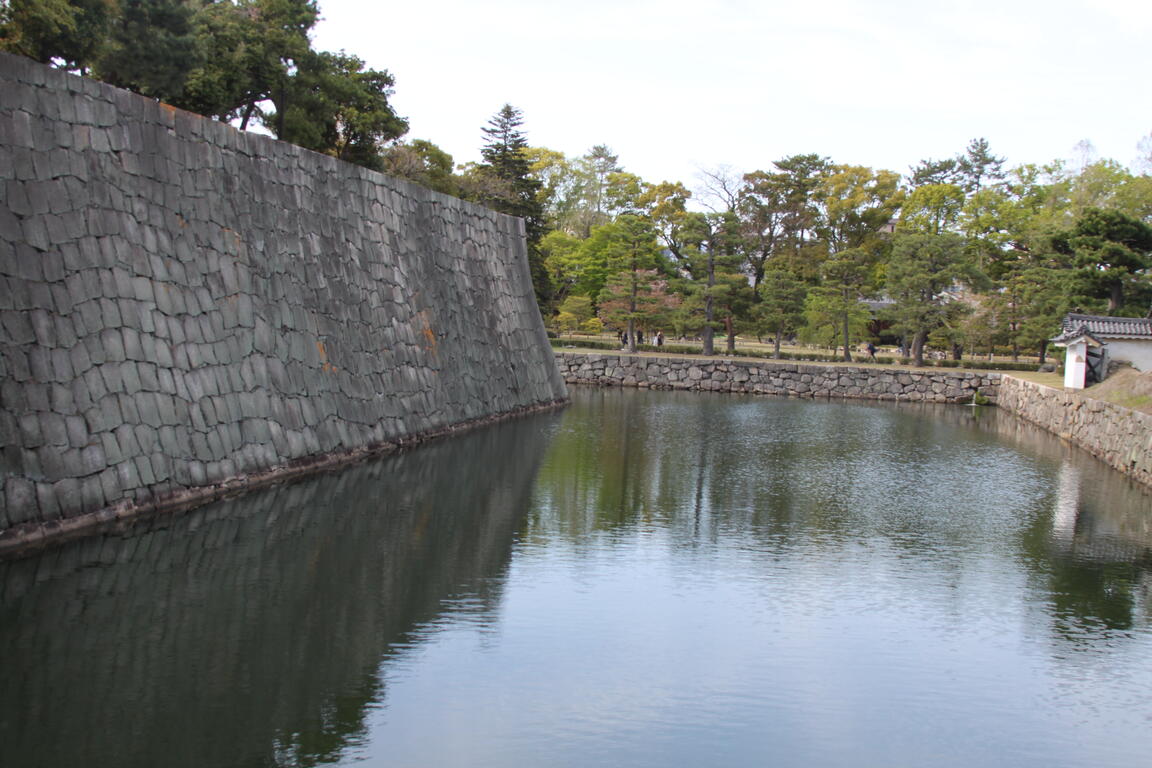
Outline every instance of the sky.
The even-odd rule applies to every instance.
[[[696,189],[702,171],[771,169],[771,161],[793,154],[816,153],[837,162],[905,172],[920,159],[954,157],[974,138],[984,137],[1008,165],[1082,159],[1076,146],[1087,139],[1098,155],[1130,165],[1138,156],[1137,143],[1152,132],[1152,8],[1148,0],[813,0],[580,0],[438,0],[422,3],[319,0],[322,19],[313,33],[314,48],[358,55],[372,68],[388,70],[397,80],[391,104],[411,124],[407,138],[431,140],[461,163],[478,160],[483,126],[507,102],[522,110],[527,141],[577,157],[598,143],[610,146],[624,168],[649,182],[680,181]]]

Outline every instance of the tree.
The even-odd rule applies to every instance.
[[[524,152],[528,159],[531,175],[540,182],[538,197],[543,208],[547,226],[551,230],[560,230],[575,235],[577,231],[574,221],[580,202],[578,198],[581,191],[576,169],[571,161],[561,152],[541,147],[525,147]]]
[[[832,254],[849,249],[870,247],[889,223],[903,202],[903,194],[899,188],[899,175],[887,170],[876,171],[862,166],[836,165],[821,181],[815,192],[822,214],[816,229]]]
[[[875,278],[876,252],[865,248],[849,248],[837,252],[823,264],[823,283],[809,293],[809,305],[805,308],[812,326],[814,316],[818,318],[820,327],[829,322],[838,326],[844,362],[852,362],[851,349],[854,340],[858,340],[870,317],[870,310],[862,302]]]
[[[663,309],[666,303],[663,298],[668,295],[666,281],[660,280],[661,252],[652,223],[644,217],[626,213],[614,221],[597,228],[589,242],[594,240],[599,251],[598,258],[605,265],[606,282],[598,297],[602,318],[609,322],[625,324],[630,351],[635,353],[637,321],[644,319],[657,309]]]
[[[594,317],[595,309],[592,299],[586,296],[570,296],[560,305],[559,310],[561,314],[569,314],[574,318],[578,326],[582,325]]]
[[[979,192],[984,187],[998,183],[1005,177],[1002,168],[1005,158],[996,156],[991,153],[988,140],[982,138],[970,140],[965,152],[957,157],[956,169],[960,184],[968,194]]]
[[[1079,217],[1072,230],[1055,238],[1054,246],[1058,252],[1073,255],[1076,277],[1083,293],[1090,298],[1107,298],[1107,311],[1112,315],[1123,309],[1126,285],[1137,280],[1147,281],[1147,275],[1141,274],[1152,265],[1152,227],[1120,211],[1089,208]]]
[[[817,241],[816,233],[821,217],[818,191],[834,167],[828,158],[813,154],[791,155],[773,163],[780,174],[785,198],[785,213],[783,225],[783,251],[778,255],[788,263],[782,265],[793,274],[809,282],[818,280],[819,266],[826,251]]]
[[[687,202],[693,194],[682,184],[664,181],[658,184],[646,185],[637,200],[637,204],[641,207],[652,222],[663,244],[675,261],[683,267],[687,266],[692,253],[698,249],[702,229],[699,225],[703,215],[688,213]]]
[[[915,166],[910,167],[910,173],[908,177],[910,186],[914,189],[928,185],[956,185],[960,176],[957,158],[951,158],[940,160],[925,159],[921,161]]]
[[[731,276],[739,276],[738,222],[733,212],[696,216],[691,220],[707,228],[701,234],[697,247],[688,252],[689,260],[687,271],[692,281],[688,290],[699,295],[703,310],[702,337],[702,352],[705,356],[714,354],[714,337],[717,306],[728,307],[726,295],[738,286]],[[733,326],[730,315],[726,315],[725,325],[729,338],[729,348],[733,343]]]
[[[118,9],[115,0],[11,0],[0,5],[0,50],[26,56],[42,63],[61,62],[66,69],[84,72],[93,64],[107,39]]]
[[[527,151],[527,139],[521,128],[523,124],[522,113],[510,104],[505,104],[489,121],[488,125],[482,129],[486,142],[481,151],[483,163],[475,168],[475,175],[481,186],[472,188],[475,200],[497,211],[522,218],[525,222],[529,264],[537,300],[542,314],[546,313],[553,297],[549,277],[539,245],[547,230],[543,206],[539,196],[541,181],[533,175]]]
[[[543,261],[548,273],[554,300],[564,301],[571,296],[594,298],[603,287],[605,277],[603,269],[598,271],[589,263],[588,250],[584,246],[589,241],[582,241],[564,230],[553,230],[543,237],[539,247]]]
[[[738,204],[738,209],[745,248],[745,265],[751,279],[753,290],[758,293],[770,261],[783,251],[788,233],[787,224],[790,211],[790,198],[789,179],[785,174],[756,171],[744,175],[744,184]]]
[[[1152,132],[1142,137],[1137,143],[1136,147],[1137,151],[1137,155],[1132,165],[1135,171],[1142,174],[1152,174]]]
[[[184,91],[173,104],[224,121],[240,120],[240,130],[247,130],[251,119],[262,119],[261,104],[280,96],[282,102],[290,79],[312,52],[308,35],[319,17],[315,0],[226,0],[204,4],[195,17],[200,64],[188,74]]]
[[[965,201],[964,191],[956,184],[926,184],[913,189],[904,201],[900,211],[899,228],[903,231],[930,234],[939,234],[952,230],[957,226]]]
[[[1012,262],[1010,270],[1000,278],[998,290],[988,295],[984,303],[986,310],[991,313],[990,324],[995,326],[992,338],[1010,346],[1013,361],[1018,359],[1021,348],[1035,348],[1043,360],[1049,338],[1059,330],[1061,318],[1074,306],[1074,272],[1058,253]]]
[[[623,171],[618,161],[618,156],[606,145],[600,144],[592,147],[585,155],[578,159],[576,164],[579,180],[578,184],[580,205],[576,218],[577,233],[586,238],[594,227],[605,223],[611,218],[607,210],[608,203],[607,194],[611,175]]]
[[[860,303],[876,279],[875,270],[884,241],[881,234],[902,202],[898,175],[890,171],[873,172],[869,167],[837,165],[822,180],[816,191],[822,214],[817,230],[830,255],[821,267],[823,287],[814,300],[823,312],[835,312],[839,318],[845,362],[851,362],[851,345],[854,317],[858,314]]]
[[[862,338],[866,334],[871,315],[870,309],[850,293],[834,286],[821,285],[810,289],[805,299],[805,325],[801,330],[805,338],[835,348],[840,342],[845,345],[845,356],[848,361],[852,360],[847,346]]]
[[[453,171],[454,165],[452,156],[430,141],[419,139],[393,144],[382,152],[382,170],[387,174],[412,181],[435,191],[455,196],[458,192],[458,183]]]
[[[364,62],[355,56],[324,52],[307,54],[283,89],[274,96],[275,111],[263,117],[264,124],[273,130],[277,138],[375,170],[383,169],[382,153],[385,143],[401,136],[407,131],[407,121],[395,114],[389,102],[394,80],[388,72],[364,68]]]
[[[753,310],[753,323],[758,333],[767,332],[774,335],[774,358],[779,359],[781,343],[784,334],[796,332],[803,320],[807,286],[785,270],[774,270],[765,273],[759,292],[760,300]]]
[[[965,280],[972,282],[977,277],[964,258],[964,244],[961,236],[951,233],[939,234],[905,234],[896,236],[887,270],[887,291],[895,302],[891,311],[896,327],[912,337],[912,350],[915,365],[923,366],[923,349],[929,333],[943,323],[950,299],[947,290]]]
[[[120,13],[110,26],[109,36],[94,67],[98,77],[107,83],[168,102],[175,100],[183,91],[188,74],[199,65],[197,42],[193,21],[193,6],[180,0],[120,0]]]

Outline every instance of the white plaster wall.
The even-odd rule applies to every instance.
[[[1086,342],[1080,342],[1069,345],[1066,350],[1064,387],[1071,389],[1083,389],[1085,386],[1087,365],[1086,360]]]
[[[1152,370],[1152,341],[1134,340],[1108,340],[1107,347],[1110,359],[1117,361],[1129,361],[1137,370],[1144,371]]]

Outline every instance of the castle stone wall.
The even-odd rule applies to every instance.
[[[315,153],[168,107],[150,99],[0,53],[0,538],[70,527],[81,519],[108,518],[294,467],[367,451],[567,398],[535,304],[527,264],[522,221]]]

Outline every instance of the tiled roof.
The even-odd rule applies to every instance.
[[[1085,314],[1067,314],[1062,322],[1062,332],[1057,339],[1084,332],[1098,339],[1119,338],[1146,338],[1152,340],[1152,319],[1083,315]]]
[[[1094,346],[1102,346],[1103,342],[1091,334],[1086,325],[1081,325],[1077,327],[1066,331],[1048,341],[1058,346],[1067,346],[1081,339],[1085,339]]]

